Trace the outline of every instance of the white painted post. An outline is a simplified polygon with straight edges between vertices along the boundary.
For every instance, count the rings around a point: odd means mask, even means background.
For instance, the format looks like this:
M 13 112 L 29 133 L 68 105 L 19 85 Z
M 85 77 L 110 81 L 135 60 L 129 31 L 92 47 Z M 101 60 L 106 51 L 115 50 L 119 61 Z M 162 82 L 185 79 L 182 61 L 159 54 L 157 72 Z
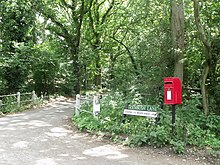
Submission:
M 43 92 L 41 92 L 41 98 L 43 101 L 44 97 Z
M 1 112 L 2 100 L 0 100 L 0 117 L 4 116 L 5 115 Z
M 20 92 L 17 92 L 17 106 L 20 107 L 20 99 L 21 101 L 20 96 Z
M 77 94 L 76 97 L 75 112 L 76 116 L 79 116 L 80 112 L 80 94 Z
M 36 98 L 36 96 L 35 91 L 32 91 L 32 100 L 33 104 L 35 104 Z
M 94 117 L 97 117 L 100 112 L 100 104 L 99 97 L 96 95 L 94 95 L 93 100 L 93 113 Z

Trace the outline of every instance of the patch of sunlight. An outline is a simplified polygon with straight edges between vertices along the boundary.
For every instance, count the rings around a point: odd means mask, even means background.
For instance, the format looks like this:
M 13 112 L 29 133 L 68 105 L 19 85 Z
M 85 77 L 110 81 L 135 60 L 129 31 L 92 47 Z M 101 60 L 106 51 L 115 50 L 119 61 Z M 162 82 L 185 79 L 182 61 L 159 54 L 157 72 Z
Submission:
M 0 125 L 8 124 L 8 122 L 0 122 Z
M 68 157 L 70 155 L 68 154 L 59 154 L 58 156 L 64 157 Z
M 22 122 L 22 120 L 11 120 L 13 121 L 9 121 L 12 123 Z
M 25 113 L 21 113 L 23 114 L 13 114 L 7 116 L 9 117 L 14 117 L 23 116 L 27 114 Z
M 7 128 L 0 127 L 1 132 L 2 131 L 9 130 L 7 131 L 12 131 L 17 130 L 13 127 L 5 127 Z
M 11 124 L 9 125 L 12 126 L 24 126 L 29 125 L 27 126 L 41 127 L 47 127 L 52 126 L 52 125 L 40 120 L 33 120 L 26 122 L 22 122 Z
M 34 165 L 56 165 L 56 163 L 53 159 L 49 158 L 45 158 L 47 159 L 43 159 L 36 161 L 36 164 Z
M 13 144 L 13 148 L 27 148 L 29 143 L 30 142 L 24 141 L 21 141 L 17 142 Z
M 60 137 L 67 136 L 67 133 L 51 133 L 47 132 L 45 133 L 47 136 L 54 137 Z
M 75 160 L 85 160 L 87 158 L 85 157 L 75 157 L 77 158 L 72 158 L 73 162 Z
M 100 157 L 104 156 L 108 159 L 120 159 L 128 157 L 128 155 L 124 154 L 123 154 L 114 147 L 110 145 L 106 145 L 98 147 L 97 147 L 85 150 L 83 153 L 83 154 L 95 157 Z
M 4 149 L 0 149 L 0 152 L 4 152 L 5 150 Z
M 50 130 L 52 132 L 46 132 L 45 134 L 51 137 L 58 137 L 67 136 L 67 133 L 73 132 L 71 131 L 61 127 L 55 127 Z
M 42 139 L 39 141 L 44 142 L 48 141 L 48 139 Z
M 66 111 L 61 110 L 57 110 L 56 113 L 64 113 Z

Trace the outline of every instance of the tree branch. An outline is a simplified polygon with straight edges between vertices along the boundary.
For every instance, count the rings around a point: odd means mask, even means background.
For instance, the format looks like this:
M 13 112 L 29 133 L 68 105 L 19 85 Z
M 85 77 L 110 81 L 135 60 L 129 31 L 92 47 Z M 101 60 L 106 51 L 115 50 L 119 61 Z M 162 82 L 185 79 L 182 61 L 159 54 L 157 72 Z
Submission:
M 61 2 L 65 7 L 70 9 L 73 10 L 75 9 L 74 5 L 72 5 L 68 4 L 65 0 L 61 0 Z
M 89 16 L 89 21 L 90 19 L 89 23 L 92 30 L 95 35 L 97 33 L 95 29 L 94 22 L 91 11 L 90 9 L 88 16 Z
M 116 1 L 112 0 L 112 1 L 110 5 L 110 6 L 106 12 L 103 16 L 101 22 L 102 25 L 105 21 L 109 13 L 113 7 L 115 2 Z
M 210 47 L 211 45 L 209 41 L 208 40 L 203 27 L 201 23 L 199 12 L 199 0 L 193 0 L 194 4 L 194 14 L 196 26 L 198 30 L 199 36 L 201 39 L 201 40 L 206 47 Z
M 58 21 L 52 16 L 48 14 L 47 13 L 47 17 L 57 26 L 61 29 L 63 33 L 64 33 L 62 37 L 66 38 L 66 37 L 70 36 L 69 32 L 68 31 L 64 26 L 63 24 Z
M 109 37 L 111 38 L 120 44 L 125 48 L 128 53 L 130 59 L 133 67 L 135 69 L 135 73 L 138 77 L 140 75 L 138 71 L 138 67 L 137 66 L 134 58 L 129 48 L 121 41 L 120 41 L 113 36 L 114 37 Z

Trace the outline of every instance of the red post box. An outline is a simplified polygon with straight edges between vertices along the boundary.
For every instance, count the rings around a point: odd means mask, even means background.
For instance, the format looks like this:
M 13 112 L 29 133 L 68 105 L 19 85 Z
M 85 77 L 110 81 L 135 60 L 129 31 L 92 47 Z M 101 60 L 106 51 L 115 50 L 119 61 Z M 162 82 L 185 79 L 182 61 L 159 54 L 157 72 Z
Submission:
M 168 78 L 164 78 L 164 104 L 171 105 L 182 104 L 182 89 L 181 80 L 177 77 L 166 77 Z

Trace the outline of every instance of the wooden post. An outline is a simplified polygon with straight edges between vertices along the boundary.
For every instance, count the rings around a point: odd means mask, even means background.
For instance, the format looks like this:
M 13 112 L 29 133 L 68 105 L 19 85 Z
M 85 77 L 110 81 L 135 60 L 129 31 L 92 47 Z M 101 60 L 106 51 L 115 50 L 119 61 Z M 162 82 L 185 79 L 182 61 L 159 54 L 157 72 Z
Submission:
M 90 99 L 89 101 L 90 97 L 88 93 L 86 93 L 86 103 L 89 104 L 89 103 Z
M 17 92 L 17 106 L 20 107 L 20 99 L 21 101 L 20 96 L 20 92 Z
M 1 117 L 5 116 L 1 110 L 2 102 L 2 100 L 0 100 L 0 117 Z
M 43 92 L 41 92 L 41 98 L 43 102 L 44 97 Z
M 35 91 L 32 91 L 32 100 L 33 104 L 35 104 L 36 98 L 36 96 Z
M 2 105 L 2 100 L 0 100 L 0 110 Z
M 100 112 L 100 101 L 98 96 L 96 95 L 94 95 L 93 100 L 93 113 L 94 117 L 97 117 Z
M 75 111 L 76 116 L 79 116 L 80 112 L 80 102 L 81 102 L 80 98 L 80 94 L 77 94 L 76 97 Z

